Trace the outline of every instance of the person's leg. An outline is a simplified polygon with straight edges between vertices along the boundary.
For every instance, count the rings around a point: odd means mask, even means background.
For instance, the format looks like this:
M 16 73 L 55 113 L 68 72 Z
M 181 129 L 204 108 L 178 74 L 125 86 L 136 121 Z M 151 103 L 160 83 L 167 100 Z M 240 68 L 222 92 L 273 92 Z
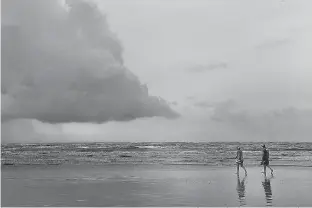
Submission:
M 237 174 L 239 174 L 239 163 L 237 163 Z
M 271 174 L 273 174 L 273 170 L 268 164 L 267 167 L 271 170 Z
M 242 162 L 241 166 L 244 170 L 245 171 L 245 175 L 247 175 L 247 173 L 246 169 L 243 164 Z
M 266 164 L 262 165 L 264 166 L 264 170 L 263 172 L 266 176 Z

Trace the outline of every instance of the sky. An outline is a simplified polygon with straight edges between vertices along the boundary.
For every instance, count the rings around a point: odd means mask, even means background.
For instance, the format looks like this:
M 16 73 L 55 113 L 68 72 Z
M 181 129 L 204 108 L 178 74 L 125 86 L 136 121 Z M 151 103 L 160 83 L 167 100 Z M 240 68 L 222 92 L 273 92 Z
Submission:
M 94 0 L 90 1 L 48 0 L 2 0 L 1 13 L 1 117 L 1 142 L 78 142 L 125 141 L 129 142 L 146 141 L 160 142 L 169 141 L 207 142 L 212 141 L 312 141 L 312 60 L 309 56 L 312 52 L 312 30 L 311 0 L 304 0 L 239 0 L 235 1 L 219 0 L 148 0 Z

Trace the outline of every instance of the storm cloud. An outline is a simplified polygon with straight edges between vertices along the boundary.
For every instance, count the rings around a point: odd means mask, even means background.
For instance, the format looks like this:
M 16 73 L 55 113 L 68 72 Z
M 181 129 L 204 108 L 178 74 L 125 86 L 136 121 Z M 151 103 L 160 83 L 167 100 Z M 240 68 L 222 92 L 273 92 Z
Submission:
M 1 36 L 2 58 L 1 94 L 2 98 L 2 121 L 13 119 L 34 119 L 44 122 L 54 123 L 85 122 L 100 123 L 113 120 L 118 121 L 127 121 L 142 117 L 152 117 L 157 116 L 169 118 L 175 118 L 180 115 L 170 108 L 170 104 L 161 98 L 149 95 L 147 87 L 141 84 L 140 80 L 131 71 L 125 67 L 122 56 L 123 48 L 119 40 L 109 27 L 106 16 L 102 14 L 95 4 L 79 0 L 62 2 L 54 0 L 2 0 Z

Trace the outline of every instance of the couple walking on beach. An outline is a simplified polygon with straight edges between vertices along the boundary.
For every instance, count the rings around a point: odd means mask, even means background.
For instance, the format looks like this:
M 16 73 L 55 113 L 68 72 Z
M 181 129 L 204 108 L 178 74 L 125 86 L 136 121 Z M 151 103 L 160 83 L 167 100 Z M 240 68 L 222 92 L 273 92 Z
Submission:
M 263 146 L 262 144 L 262 158 L 261 165 L 263 165 L 264 169 L 263 173 L 266 174 L 266 167 L 268 167 L 271 171 L 272 176 L 273 174 L 273 170 L 269 165 L 269 152 L 264 144 Z M 240 147 L 237 147 L 236 164 L 237 162 L 237 174 L 239 174 L 239 168 L 240 166 L 244 169 L 245 173 L 246 176 L 247 174 L 247 173 L 246 169 L 243 164 L 243 153 Z

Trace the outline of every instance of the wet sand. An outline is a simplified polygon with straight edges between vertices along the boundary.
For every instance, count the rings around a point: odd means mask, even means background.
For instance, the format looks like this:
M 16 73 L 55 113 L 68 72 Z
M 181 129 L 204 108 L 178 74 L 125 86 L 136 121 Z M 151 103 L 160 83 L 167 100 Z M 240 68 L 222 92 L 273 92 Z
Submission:
M 268 173 L 266 179 L 261 172 L 261 167 L 247 167 L 249 176 L 245 177 L 242 170 L 239 179 L 235 173 L 235 167 L 218 167 L 177 165 L 169 166 L 145 165 L 136 166 L 132 165 L 116 165 L 96 166 L 81 165 L 77 166 L 21 166 L 17 167 L 9 166 L 2 166 L 2 181 L 1 186 L 2 206 L 245 206 L 312 206 L 312 168 L 306 167 L 274 167 L 275 175 L 272 179 Z

